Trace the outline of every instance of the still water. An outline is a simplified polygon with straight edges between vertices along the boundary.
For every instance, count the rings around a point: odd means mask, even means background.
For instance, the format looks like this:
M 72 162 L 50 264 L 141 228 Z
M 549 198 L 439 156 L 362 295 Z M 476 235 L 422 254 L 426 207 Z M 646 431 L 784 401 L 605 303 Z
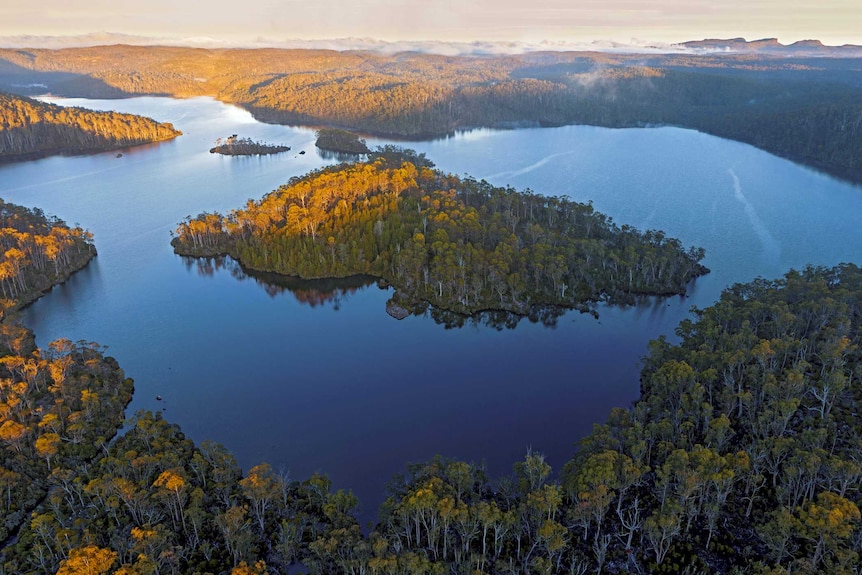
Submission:
M 412 144 L 445 171 L 487 179 L 492 183 L 590 202 L 621 224 L 660 229 L 706 251 L 711 274 L 696 281 L 689 297 L 647 301 L 630 309 L 600 308 L 600 319 L 569 312 L 552 328 L 522 320 L 515 329 L 499 330 L 479 325 L 449 330 L 424 316 L 395 321 L 384 312 L 389 292 L 359 280 L 343 286 L 291 283 L 280 287 L 237 276 L 235 269 L 200 266 L 172 254 L 170 233 L 184 216 L 236 208 L 296 176 L 331 162 L 317 154 L 312 130 L 260 124 L 244 111 L 208 99 L 141 98 L 125 100 L 53 100 L 62 104 L 135 113 L 174 123 L 185 135 L 171 142 L 92 156 L 50 158 L 0 167 L 0 198 L 40 209 L 93 231 L 99 255 L 85 270 L 25 310 L 24 317 L 41 346 L 59 337 L 103 343 L 137 384 L 131 410 L 159 409 L 197 442 L 208 439 L 226 444 L 245 469 L 264 460 L 302 480 L 317 470 L 329 474 L 336 487 L 352 488 L 364 503 L 363 518 L 370 521 L 392 475 L 436 454 L 484 463 L 493 475 L 504 473 L 529 449 L 540 451 L 557 470 L 574 452 L 576 442 L 615 406 L 627 406 L 638 397 L 638 364 L 651 338 L 669 335 L 693 305 L 708 306 L 725 286 L 760 276 L 772 278 L 806 264 L 862 263 L 862 189 L 738 143 L 682 129 L 612 130 L 589 127 L 469 132 L 441 140 Z M 224 157 L 207 153 L 217 137 L 233 135 L 292 146 L 290 153 L 267 157 Z

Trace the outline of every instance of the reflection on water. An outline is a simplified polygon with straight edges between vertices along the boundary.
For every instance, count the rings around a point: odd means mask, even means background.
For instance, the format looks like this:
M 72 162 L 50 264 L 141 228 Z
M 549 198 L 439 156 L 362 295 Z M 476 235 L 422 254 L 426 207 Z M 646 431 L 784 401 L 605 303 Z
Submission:
M 491 328 L 500 331 L 506 329 L 513 329 L 519 326 L 524 319 L 533 324 L 539 324 L 547 328 L 554 328 L 558 325 L 558 321 L 571 310 L 558 306 L 533 306 L 527 315 L 522 315 L 500 310 L 491 310 L 481 312 L 468 316 L 430 307 L 422 316 L 429 317 L 447 329 L 470 327 L 482 327 Z
M 356 275 L 340 278 L 306 279 L 269 272 L 265 272 L 244 268 L 239 262 L 228 256 L 203 257 L 199 258 L 180 256 L 186 268 L 195 271 L 200 277 L 214 277 L 217 272 L 223 271 L 240 281 L 251 279 L 272 298 L 289 292 L 297 302 L 311 307 L 328 306 L 337 312 L 350 296 L 376 283 L 381 289 L 388 289 L 385 283 L 372 276 Z M 395 293 L 387 304 L 387 312 L 393 303 L 407 312 L 404 317 L 409 316 L 428 318 L 448 329 L 471 327 L 484 327 L 499 330 L 516 328 L 523 320 L 549 328 L 555 328 L 560 320 L 570 309 L 552 305 L 534 305 L 527 314 L 517 314 L 502 310 L 490 310 L 467 315 L 434 307 L 424 302 L 409 304 L 401 300 Z M 584 306 L 580 311 L 598 317 L 594 307 Z
M 247 269 L 231 257 L 225 256 L 198 258 L 180 256 L 187 269 L 195 269 L 200 277 L 213 277 L 217 271 L 224 270 L 237 280 L 242 281 L 251 279 L 272 298 L 287 293 L 291 294 L 297 302 L 312 307 L 328 306 L 337 311 L 349 296 L 375 283 L 376 279 L 370 276 L 356 275 L 343 278 L 308 279 Z
M 317 152 L 323 159 L 340 163 L 349 162 L 361 161 L 367 156 L 364 154 L 354 154 L 321 149 L 322 148 L 317 148 Z

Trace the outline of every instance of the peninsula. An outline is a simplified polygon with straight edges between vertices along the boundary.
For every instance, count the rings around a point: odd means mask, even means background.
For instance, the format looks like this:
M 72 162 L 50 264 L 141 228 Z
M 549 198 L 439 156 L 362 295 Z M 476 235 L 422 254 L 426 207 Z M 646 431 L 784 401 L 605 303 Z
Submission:
M 112 112 L 98 112 L 75 107 L 64 107 L 10 94 L 0 93 L 0 160 L 19 160 L 54 154 L 74 154 L 98 152 L 172 139 L 183 134 L 168 123 L 160 123 L 146 117 Z
M 42 211 L 7 203 L 0 199 L 0 291 L 5 302 L 3 309 L 18 308 L 36 299 L 54 286 L 65 281 L 70 275 L 86 266 L 96 254 L 91 233 L 78 227 L 71 228 L 58 218 L 46 216 Z

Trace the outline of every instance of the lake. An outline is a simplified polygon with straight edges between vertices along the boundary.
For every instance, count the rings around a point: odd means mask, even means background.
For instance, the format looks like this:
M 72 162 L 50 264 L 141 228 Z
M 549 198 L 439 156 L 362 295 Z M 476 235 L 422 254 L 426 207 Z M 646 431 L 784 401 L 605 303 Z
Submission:
M 175 256 L 169 244 L 170 234 L 184 217 L 206 211 L 229 211 L 278 187 L 290 178 L 332 162 L 317 154 L 313 130 L 261 124 L 242 110 L 208 99 L 139 98 L 124 100 L 50 100 L 58 103 L 141 114 L 172 123 L 185 134 L 171 142 L 90 156 L 50 158 L 0 166 L 0 198 L 40 209 L 93 231 L 99 256 L 84 270 L 25 310 L 23 317 L 41 345 L 60 337 L 102 343 L 137 383 L 130 410 L 160 410 L 198 443 L 209 438 L 227 445 L 245 469 L 264 460 L 302 480 L 317 470 L 329 474 L 337 488 L 352 488 L 364 503 L 362 519 L 372 520 L 392 475 L 437 454 L 486 464 L 491 475 L 506 473 L 530 449 L 544 453 L 556 470 L 573 455 L 578 441 L 615 406 L 627 407 L 639 396 L 638 367 L 649 340 L 672 332 L 693 306 L 709 306 L 726 286 L 760 276 L 770 278 L 806 264 L 862 263 L 862 189 L 742 144 L 676 128 L 616 130 L 581 126 L 510 131 L 477 130 L 434 141 L 411 144 L 445 171 L 487 179 L 491 183 L 589 202 L 621 224 L 662 230 L 690 245 L 704 246 L 712 273 L 695 281 L 688 297 L 649 299 L 633 309 L 599 308 L 599 320 L 570 311 L 552 328 L 522 320 L 515 329 L 497 329 L 479 324 L 451 330 L 424 316 L 396 321 L 384 312 L 390 293 L 362 280 L 341 285 L 294 282 L 272 287 L 236 273 L 235 266 L 206 266 Z M 207 153 L 217 138 L 233 135 L 292 146 L 290 153 L 263 157 L 225 157 Z

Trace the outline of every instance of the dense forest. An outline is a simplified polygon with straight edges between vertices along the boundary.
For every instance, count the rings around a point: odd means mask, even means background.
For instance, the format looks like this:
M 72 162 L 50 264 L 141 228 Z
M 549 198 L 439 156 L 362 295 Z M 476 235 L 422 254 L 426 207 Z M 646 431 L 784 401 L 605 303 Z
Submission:
M 292 567 L 316 574 L 382 574 L 757 573 L 856 573 L 860 536 L 860 377 L 862 373 L 862 269 L 844 264 L 836 268 L 793 271 L 780 281 L 759 280 L 727 289 L 718 303 L 679 325 L 680 345 L 654 340 L 643 363 L 641 400 L 629 409 L 616 409 L 582 441 L 578 454 L 555 476 L 541 454 L 529 452 L 508 477 L 490 478 L 479 465 L 439 458 L 411 466 L 392 482 L 375 526 L 364 532 L 355 521 L 356 498 L 348 491 L 334 491 L 324 475 L 296 481 L 262 463 L 243 473 L 225 448 L 207 441 L 196 446 L 157 413 L 138 412 L 123 435 L 111 441 L 132 384 L 95 344 L 55 342 L 48 351 L 33 351 L 29 333 L 8 321 L 0 324 L 2 351 L 2 499 L 7 539 L 1 550 L 0 573 L 117 574 L 285 574 Z
M 63 107 L 9 94 L 0 93 L 0 160 L 18 159 L 50 154 L 96 152 L 172 139 L 182 134 L 170 124 L 160 123 L 145 117 L 113 112 L 97 112 L 80 108 Z
M 667 295 L 684 293 L 687 282 L 709 271 L 698 263 L 704 254 L 702 249 L 683 250 L 680 242 L 656 231 L 640 232 L 628 226 L 619 227 L 588 204 L 506 189 L 433 170 L 425 156 L 391 147 L 377 151 L 368 162 L 327 167 L 292 181 L 261 199 L 225 216 L 207 213 L 179 224 L 173 244 L 178 254 L 199 256 L 230 255 L 249 268 L 308 278 L 341 277 L 361 274 L 378 276 L 397 288 L 387 310 L 397 318 L 428 305 L 467 315 L 484 310 L 501 310 L 528 315 L 534 306 L 579 307 L 597 300 L 628 304 L 636 295 Z
M 187 96 L 208 95 L 246 108 L 259 119 L 268 122 L 344 128 L 377 135 L 414 138 L 434 137 L 473 127 L 549 126 L 579 123 L 612 127 L 681 126 L 744 142 L 857 182 L 862 182 L 862 84 L 857 59 L 758 54 L 616 54 L 581 52 L 540 52 L 503 56 L 442 56 L 416 53 L 384 54 L 357 51 L 297 50 L 211 50 L 184 48 L 113 46 L 57 50 L 0 50 L 0 88 L 23 90 L 14 86 L 42 83 L 57 95 L 121 98 L 140 94 Z
M 41 350 L 36 348 L 32 333 L 17 322 L 16 311 L 87 264 L 95 254 L 91 235 L 79 228 L 70 228 L 57 218 L 0 200 L 0 241 L 3 253 L 0 259 L 0 281 L 3 295 L 0 301 L 0 459 L 0 484 L 2 490 L 0 542 L 7 541 L 29 514 L 46 496 L 51 473 L 88 462 L 105 446 L 123 420 L 123 411 L 131 396 L 131 381 L 124 378 L 116 362 L 103 356 L 101 347 L 94 343 L 59 340 Z
M 251 140 L 251 138 L 240 138 L 236 135 L 232 135 L 224 139 L 220 138 L 216 141 L 216 146 L 210 149 L 210 153 L 217 153 L 223 155 L 235 156 L 254 155 L 267 155 L 285 152 L 292 149 L 288 146 L 268 144 Z

